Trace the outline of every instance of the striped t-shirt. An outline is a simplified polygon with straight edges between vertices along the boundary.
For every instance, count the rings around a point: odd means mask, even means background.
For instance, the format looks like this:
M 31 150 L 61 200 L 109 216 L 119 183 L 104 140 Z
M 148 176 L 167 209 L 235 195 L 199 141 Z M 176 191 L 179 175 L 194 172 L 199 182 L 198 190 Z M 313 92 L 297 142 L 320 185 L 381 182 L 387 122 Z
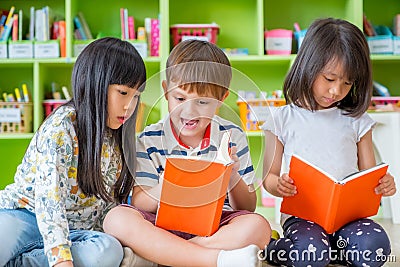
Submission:
M 239 173 L 246 184 L 251 185 L 254 181 L 254 170 L 251 159 L 246 135 L 241 128 L 229 121 L 216 116 L 211 120 L 210 127 L 210 141 L 204 139 L 198 147 L 192 148 L 179 143 L 172 130 L 169 115 L 167 117 L 154 124 L 147 126 L 139 136 L 137 142 L 137 159 L 136 178 L 135 185 L 148 186 L 153 187 L 158 184 L 159 177 L 162 175 L 166 162 L 166 157 L 171 155 L 200 156 L 210 158 L 215 158 L 224 132 L 229 131 L 231 137 L 230 146 L 236 146 L 240 164 Z

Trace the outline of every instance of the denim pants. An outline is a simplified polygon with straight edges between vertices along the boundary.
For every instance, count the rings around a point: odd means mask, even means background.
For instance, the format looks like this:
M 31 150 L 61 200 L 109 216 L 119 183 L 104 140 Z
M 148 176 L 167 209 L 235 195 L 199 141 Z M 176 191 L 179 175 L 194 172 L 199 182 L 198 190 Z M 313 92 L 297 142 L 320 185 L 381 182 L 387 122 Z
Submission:
M 0 266 L 36 267 L 42 267 L 49 266 L 48 261 L 43 248 L 43 240 L 38 228 L 35 214 L 23 209 L 10 210 L 8 209 L 0 209 Z M 70 230 L 70 238 L 72 242 L 71 250 L 74 266 L 97 267 L 118 267 L 123 257 L 123 250 L 121 245 L 118 240 L 111 236 L 101 232 L 86 230 Z
M 360 219 L 352 222 L 344 226 L 333 234 L 329 235 L 318 225 L 312 222 L 294 217 L 287 219 L 283 226 L 284 237 L 277 240 L 272 240 L 267 247 L 266 260 L 271 264 L 290 266 L 302 266 L 322 267 L 326 266 L 330 263 L 341 264 L 341 265 L 362 267 L 363 266 L 378 267 L 383 265 L 391 251 L 390 242 L 388 236 L 382 227 L 371 219 Z

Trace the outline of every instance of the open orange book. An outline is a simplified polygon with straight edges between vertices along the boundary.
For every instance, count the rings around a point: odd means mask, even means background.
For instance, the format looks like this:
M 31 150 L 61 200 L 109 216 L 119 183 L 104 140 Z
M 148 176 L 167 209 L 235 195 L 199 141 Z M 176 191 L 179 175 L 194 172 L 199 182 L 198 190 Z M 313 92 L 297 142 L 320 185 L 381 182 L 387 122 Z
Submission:
M 297 156 L 293 155 L 291 159 L 289 175 L 293 180 L 297 188 L 297 194 L 291 197 L 284 197 L 281 207 L 281 212 L 292 215 L 315 222 L 325 229 L 328 234 L 333 233 L 346 224 L 357 219 L 369 217 L 377 214 L 382 195 L 375 194 L 374 188 L 379 184 L 379 180 L 387 173 L 388 165 L 383 163 L 366 170 L 363 170 L 348 176 L 345 179 L 338 181 L 322 170 Z
M 215 233 L 218 229 L 232 169 L 232 160 L 229 154 L 229 134 L 225 133 L 221 141 L 221 145 L 218 151 L 216 159 L 209 159 L 202 157 L 185 156 L 173 157 L 168 157 L 166 163 L 160 200 L 156 218 L 156 226 L 169 230 L 175 230 L 201 236 L 209 236 Z

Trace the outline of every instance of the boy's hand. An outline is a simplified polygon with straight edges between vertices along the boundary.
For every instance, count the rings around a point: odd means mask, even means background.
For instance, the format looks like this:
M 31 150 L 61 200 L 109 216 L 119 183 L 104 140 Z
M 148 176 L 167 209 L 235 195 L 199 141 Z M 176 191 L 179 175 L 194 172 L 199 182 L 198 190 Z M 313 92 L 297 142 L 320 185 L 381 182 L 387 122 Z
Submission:
M 232 146 L 230 149 L 230 155 L 232 160 L 234 161 L 232 169 L 232 173 L 238 172 L 239 168 L 240 168 L 240 164 L 239 159 L 236 153 L 237 152 L 237 148 L 236 146 Z
M 395 183 L 394 178 L 391 174 L 388 173 L 380 179 L 379 184 L 375 189 L 376 194 L 381 194 L 384 196 L 391 196 L 395 194 L 396 192 L 396 187 Z
M 230 178 L 229 185 L 228 189 L 230 190 L 234 188 L 240 181 L 241 180 L 241 176 L 239 175 L 238 171 L 240 167 L 240 164 L 238 156 L 236 155 L 237 149 L 237 147 L 236 146 L 232 146 L 230 149 L 230 153 L 231 159 L 235 162 L 231 163 L 233 164 Z
M 281 177 L 278 178 L 277 189 L 278 193 L 283 197 L 287 197 L 295 195 L 297 192 L 296 186 L 293 184 L 293 180 L 289 177 L 287 173 L 283 173 Z

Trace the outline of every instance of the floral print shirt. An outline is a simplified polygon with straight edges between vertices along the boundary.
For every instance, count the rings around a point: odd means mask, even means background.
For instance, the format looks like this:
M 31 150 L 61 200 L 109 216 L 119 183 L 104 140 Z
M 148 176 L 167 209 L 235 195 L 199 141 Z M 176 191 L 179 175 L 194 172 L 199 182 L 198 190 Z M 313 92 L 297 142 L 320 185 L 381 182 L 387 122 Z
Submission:
M 69 229 L 102 230 L 101 226 L 105 215 L 108 210 L 116 205 L 94 197 L 88 197 L 78 188 L 77 176 L 78 154 L 78 142 L 74 126 L 76 114 L 74 108 L 63 105 L 45 120 L 30 142 L 22 162 L 18 167 L 14 179 L 14 183 L 7 186 L 4 190 L 0 191 L 0 208 L 11 209 L 24 208 L 36 214 L 38 226 L 43 238 L 45 252 L 48 258 L 50 267 L 62 261 L 72 260 L 70 248 Z M 119 148 L 112 142 L 111 133 L 107 132 L 103 143 L 101 169 L 106 187 L 109 192 L 119 176 L 121 169 L 121 157 Z

